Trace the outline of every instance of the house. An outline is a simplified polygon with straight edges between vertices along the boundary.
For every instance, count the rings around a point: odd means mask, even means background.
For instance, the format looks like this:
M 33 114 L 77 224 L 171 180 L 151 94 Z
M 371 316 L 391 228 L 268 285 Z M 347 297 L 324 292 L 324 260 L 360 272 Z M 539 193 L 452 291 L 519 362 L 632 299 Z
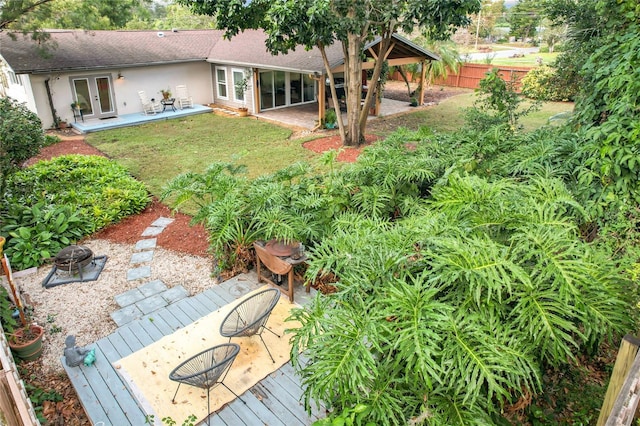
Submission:
M 301 47 L 285 55 L 272 55 L 265 49 L 265 33 L 259 30 L 248 30 L 228 40 L 220 30 L 173 30 L 168 31 L 112 31 L 50 30 L 50 43 L 43 48 L 24 35 L 0 32 L 0 60 L 1 68 L 0 95 L 13 97 L 26 103 L 41 119 L 44 127 L 52 127 L 56 122 L 55 117 L 70 122 L 76 118 L 70 104 L 77 102 L 82 106 L 83 120 L 104 119 L 129 114 L 142 114 L 143 108 L 139 92 L 143 90 L 148 98 L 161 99 L 160 90 L 175 90 L 176 85 L 186 85 L 195 104 L 205 105 L 216 104 L 233 108 L 245 106 L 253 113 L 317 102 L 319 114 L 323 117 L 325 106 L 325 67 L 317 49 L 307 51 Z M 390 65 L 438 60 L 437 56 L 399 36 L 395 36 L 394 47 L 387 59 Z M 326 50 L 333 71 L 339 74 L 342 70 L 342 48 L 334 44 Z M 236 93 L 235 84 L 246 76 L 249 80 L 248 90 L 240 95 Z M 374 58 L 377 39 L 365 46 L 365 55 Z M 364 68 L 372 68 L 372 62 L 364 61 Z

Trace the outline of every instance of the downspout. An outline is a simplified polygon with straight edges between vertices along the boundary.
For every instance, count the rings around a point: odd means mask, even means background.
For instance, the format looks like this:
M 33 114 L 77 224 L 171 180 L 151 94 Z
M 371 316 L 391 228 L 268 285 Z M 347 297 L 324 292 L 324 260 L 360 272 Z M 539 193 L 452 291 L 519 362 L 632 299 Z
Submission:
M 59 128 L 59 123 L 60 121 L 57 115 L 53 102 L 50 85 L 49 86 L 50 77 L 46 79 L 45 78 L 44 84 L 45 82 L 45 87 L 49 104 L 52 114 L 55 128 Z

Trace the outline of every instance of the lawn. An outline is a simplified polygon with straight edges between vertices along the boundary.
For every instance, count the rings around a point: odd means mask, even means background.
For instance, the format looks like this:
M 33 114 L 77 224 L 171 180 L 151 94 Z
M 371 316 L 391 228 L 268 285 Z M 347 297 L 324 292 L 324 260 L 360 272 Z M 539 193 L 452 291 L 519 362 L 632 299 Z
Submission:
M 309 139 L 288 139 L 292 134 L 292 130 L 258 120 L 230 118 L 212 114 L 204 114 L 181 119 L 169 120 L 137 126 L 88 134 L 87 141 L 127 168 L 132 174 L 146 184 L 152 194 L 158 195 L 162 187 L 166 182 L 179 174 L 187 171 L 202 172 L 214 161 L 237 161 L 248 166 L 248 176 L 253 177 L 277 170 L 296 161 L 307 161 L 318 155 L 303 148 L 302 143 Z
M 297 161 L 307 161 L 318 166 L 319 155 L 302 147 L 303 142 L 327 135 L 321 134 L 299 139 L 291 139 L 292 130 L 259 120 L 231 118 L 212 114 L 203 114 L 182 119 L 169 120 L 133 127 L 111 130 L 89 134 L 87 141 L 127 168 L 133 175 L 145 183 L 152 194 L 159 195 L 163 186 L 172 178 L 185 171 L 202 172 L 214 161 L 236 161 L 247 166 L 249 178 L 272 172 Z M 424 125 L 441 132 L 450 132 L 462 126 L 464 122 L 462 108 L 471 107 L 475 98 L 475 93 L 467 93 L 449 98 L 436 105 L 408 114 L 374 120 L 370 122 L 367 132 L 385 137 L 400 126 L 415 130 Z M 543 109 L 521 120 L 527 131 L 546 124 L 550 116 L 573 109 L 573 103 L 545 103 Z

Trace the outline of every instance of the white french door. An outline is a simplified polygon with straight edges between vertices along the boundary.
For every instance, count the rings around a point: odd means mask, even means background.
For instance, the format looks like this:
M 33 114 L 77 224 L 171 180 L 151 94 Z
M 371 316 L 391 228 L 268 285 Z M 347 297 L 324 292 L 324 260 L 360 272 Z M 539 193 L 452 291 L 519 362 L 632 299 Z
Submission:
M 112 87 L 111 75 L 95 76 L 71 77 L 74 100 L 78 102 L 85 118 L 103 118 L 112 117 L 116 114 L 114 102 L 113 85 Z

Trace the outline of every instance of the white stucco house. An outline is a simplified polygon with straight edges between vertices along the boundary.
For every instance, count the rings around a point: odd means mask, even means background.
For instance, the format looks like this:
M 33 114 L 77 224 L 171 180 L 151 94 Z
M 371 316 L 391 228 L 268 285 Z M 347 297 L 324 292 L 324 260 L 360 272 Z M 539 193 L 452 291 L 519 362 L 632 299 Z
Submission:
M 229 40 L 223 38 L 223 32 L 218 30 L 116 31 L 50 30 L 50 40 L 44 50 L 27 36 L 0 32 L 0 96 L 9 96 L 27 104 L 41 118 L 44 127 L 53 127 L 55 116 L 72 123 L 74 116 L 71 103 L 80 102 L 85 120 L 115 117 L 124 114 L 143 113 L 139 92 L 143 90 L 148 98 L 161 98 L 160 89 L 174 90 L 179 85 L 186 85 L 194 103 L 203 105 L 216 104 L 235 108 L 246 106 L 251 113 L 317 102 L 324 109 L 325 79 L 324 65 L 318 50 L 305 51 L 302 47 L 285 55 L 271 55 L 265 48 L 265 34 L 258 30 L 245 31 Z M 387 59 L 390 65 L 435 60 L 440 58 L 397 35 L 394 48 Z M 327 51 L 333 72 L 341 73 L 342 53 L 340 45 L 334 45 Z M 249 77 L 249 89 L 239 97 L 234 89 L 235 83 L 245 75 Z M 376 40 L 365 47 L 365 55 L 375 55 Z

